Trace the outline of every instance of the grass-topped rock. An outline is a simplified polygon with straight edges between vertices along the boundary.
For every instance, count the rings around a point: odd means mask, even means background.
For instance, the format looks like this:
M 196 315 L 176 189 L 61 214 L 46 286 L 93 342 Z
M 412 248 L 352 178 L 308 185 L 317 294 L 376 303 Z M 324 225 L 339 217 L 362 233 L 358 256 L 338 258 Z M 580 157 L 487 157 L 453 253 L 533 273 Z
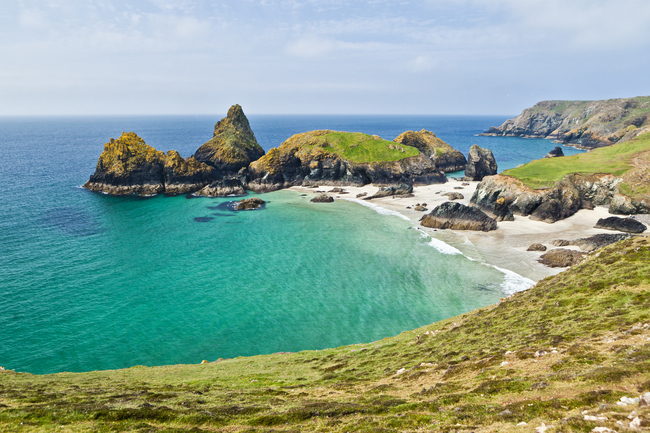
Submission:
M 465 170 L 467 164 L 467 160 L 463 154 L 436 136 L 433 132 L 423 129 L 419 132 L 413 131 L 407 131 L 401 134 L 393 140 L 394 142 L 414 147 L 426 155 L 430 157 L 438 169 L 446 173 Z
M 627 432 L 635 417 L 627 418 L 634 411 L 639 419 L 650 418 L 650 406 L 630 400 L 650 391 L 650 241 L 642 236 L 601 249 L 565 272 L 545 279 L 529 290 L 506 297 L 502 302 L 382 340 L 331 349 L 228 359 L 202 364 L 153 367 L 139 366 L 123 370 L 37 375 L 0 370 L 0 431 L 228 431 L 413 432 L 417 431 L 532 432 L 544 423 L 547 432 L 589 432 L 598 427 Z
M 427 156 L 414 147 L 385 140 L 375 135 L 325 130 L 317 130 L 294 135 L 249 166 L 248 171 L 248 188 L 258 191 L 268 191 L 295 185 L 308 185 L 316 183 L 334 185 L 362 185 L 370 183 L 387 184 L 394 184 L 402 182 L 415 183 L 443 183 L 446 179 L 444 175 Z

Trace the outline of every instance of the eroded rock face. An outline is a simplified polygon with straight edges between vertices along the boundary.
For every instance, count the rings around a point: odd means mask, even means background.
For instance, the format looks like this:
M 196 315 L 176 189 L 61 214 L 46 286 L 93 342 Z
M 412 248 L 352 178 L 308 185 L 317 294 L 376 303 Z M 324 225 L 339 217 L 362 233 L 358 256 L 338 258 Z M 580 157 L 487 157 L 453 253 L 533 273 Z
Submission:
M 497 164 L 492 152 L 488 149 L 484 149 L 476 145 L 472 145 L 470 148 L 467 160 L 467 166 L 465 172 L 465 177 L 470 180 L 481 181 L 484 177 L 494 175 L 497 173 Z
M 560 146 L 556 146 L 555 148 L 548 153 L 545 157 L 546 158 L 560 157 L 564 156 L 564 154 L 562 149 Z
M 437 168 L 445 173 L 454 172 L 465 170 L 467 164 L 467 160 L 461 152 L 453 148 L 447 143 L 435 136 L 433 132 L 422 129 L 420 132 L 410 131 L 406 131 L 394 139 L 395 142 L 417 148 L 426 155 L 431 158 Z
M 198 160 L 216 168 L 222 176 L 232 176 L 241 169 L 247 167 L 251 162 L 255 161 L 264 155 L 264 151 L 258 143 L 247 119 L 241 107 L 237 103 L 229 109 L 226 117 L 216 123 L 212 139 L 200 146 L 193 156 Z
M 246 195 L 246 191 L 244 186 L 240 180 L 236 178 L 227 178 L 215 181 L 207 185 L 195 193 L 196 196 L 218 197 L 231 196 L 239 196 Z
M 556 183 L 554 187 L 543 196 L 542 202 L 531 214 L 530 219 L 552 223 L 570 216 L 574 214 L 582 208 L 582 201 L 578 190 L 572 183 L 563 180 Z
M 477 186 L 470 201 L 471 203 L 492 214 L 497 215 L 517 214 L 524 216 L 530 215 L 541 203 L 543 199 L 543 195 L 539 192 L 531 189 L 526 186 L 520 181 L 511 177 L 499 175 L 484 178 Z
M 421 225 L 427 227 L 434 228 L 458 230 L 467 230 L 488 231 L 497 229 L 497 222 L 479 209 L 472 207 L 466 206 L 456 202 L 445 202 L 434 209 L 420 220 Z
M 634 233 L 636 234 L 644 232 L 646 230 L 646 226 L 642 223 L 638 221 L 631 218 L 609 217 L 607 218 L 602 218 L 597 221 L 595 228 L 597 228 L 620 231 L 628 233 Z
M 613 196 L 610 204 L 609 211 L 611 214 L 620 215 L 625 215 L 646 213 L 650 213 L 650 204 L 644 201 L 635 200 L 622 194 L 618 193 Z
M 216 170 L 212 167 L 198 161 L 192 156 L 184 160 L 176 150 L 169 150 L 164 161 L 164 179 L 165 193 L 170 194 L 183 194 L 199 190 L 216 178 L 217 174 Z
M 550 267 L 568 267 L 580 263 L 584 255 L 583 253 L 569 249 L 557 248 L 548 251 L 540 257 L 539 262 Z
M 404 183 L 397 186 L 393 185 L 386 187 L 382 187 L 378 192 L 371 196 L 364 198 L 364 200 L 371 200 L 377 198 L 390 196 L 401 195 L 408 195 L 412 194 L 413 190 L 413 186 L 409 184 Z

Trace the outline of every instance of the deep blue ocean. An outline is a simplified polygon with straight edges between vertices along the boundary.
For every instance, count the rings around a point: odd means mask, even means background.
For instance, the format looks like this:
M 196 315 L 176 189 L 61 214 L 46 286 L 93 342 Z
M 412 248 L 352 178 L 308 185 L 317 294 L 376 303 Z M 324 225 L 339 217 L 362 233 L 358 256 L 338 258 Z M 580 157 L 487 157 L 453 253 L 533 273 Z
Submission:
M 442 254 L 407 221 L 342 199 L 320 207 L 292 190 L 265 194 L 266 208 L 259 211 L 232 213 L 222 205 L 232 199 L 172 197 L 110 197 L 79 188 L 93 172 L 104 143 L 126 131 L 134 131 L 150 145 L 162 151 L 176 149 L 186 158 L 212 136 L 214 123 L 222 116 L 132 116 L 126 117 L 0 117 L 0 367 L 37 374 L 184 363 L 239 356 L 323 348 L 377 340 L 495 302 L 505 294 L 504 273 L 460 255 Z M 267 151 L 293 134 L 316 129 L 359 131 L 391 140 L 406 130 L 428 129 L 465 154 L 473 143 L 493 150 L 501 171 L 543 156 L 556 145 L 548 141 L 475 136 L 491 126 L 501 125 L 507 116 L 252 116 L 248 118 L 260 145 Z M 578 152 L 573 148 L 564 148 L 566 155 Z

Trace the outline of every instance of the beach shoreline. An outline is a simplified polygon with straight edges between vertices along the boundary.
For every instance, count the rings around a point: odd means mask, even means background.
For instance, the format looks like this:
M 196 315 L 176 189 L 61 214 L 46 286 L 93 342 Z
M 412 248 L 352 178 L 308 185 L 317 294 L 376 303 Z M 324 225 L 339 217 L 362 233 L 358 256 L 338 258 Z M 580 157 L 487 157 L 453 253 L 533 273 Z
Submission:
M 375 193 L 380 189 L 371 184 L 360 187 L 342 187 L 349 194 L 329 193 L 334 187 L 321 184 L 318 188 L 298 186 L 290 187 L 293 191 L 316 195 L 317 191 L 326 192 L 336 200 L 345 200 L 372 207 L 376 206 L 410 221 L 414 227 L 432 238 L 445 243 L 452 248 L 445 248 L 443 244 L 437 248 L 443 253 L 456 253 L 455 249 L 469 258 L 503 270 L 514 272 L 520 276 L 536 282 L 545 277 L 558 274 L 567 268 L 551 268 L 537 262 L 542 252 L 526 251 L 532 243 L 542 243 L 549 249 L 555 248 L 550 242 L 559 239 L 573 240 L 601 233 L 613 233 L 609 230 L 593 228 L 598 219 L 610 216 L 606 207 L 599 206 L 592 210 L 581 210 L 571 217 L 551 224 L 516 215 L 514 221 L 498 223 L 497 229 L 489 232 L 434 229 L 420 226 L 419 219 L 440 204 L 450 200 L 442 194 L 453 192 L 461 193 L 465 198 L 454 201 L 467 205 L 479 182 L 448 178 L 448 183 L 414 186 L 412 196 L 392 196 L 366 200 L 362 199 Z M 428 210 L 423 212 L 414 210 L 416 205 L 426 203 Z M 569 246 L 564 248 L 579 250 L 578 248 Z M 364 197 L 356 196 L 365 193 Z

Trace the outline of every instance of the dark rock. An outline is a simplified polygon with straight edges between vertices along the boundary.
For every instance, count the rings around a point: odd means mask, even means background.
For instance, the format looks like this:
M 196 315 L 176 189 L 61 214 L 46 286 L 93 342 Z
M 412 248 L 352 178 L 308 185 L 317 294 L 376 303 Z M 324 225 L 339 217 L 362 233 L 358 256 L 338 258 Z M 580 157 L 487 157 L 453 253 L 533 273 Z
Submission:
M 199 161 L 192 157 L 186 159 L 182 158 L 178 152 L 174 150 L 169 150 L 164 160 L 163 175 L 164 173 L 165 194 L 183 194 L 199 190 L 217 178 L 217 170 L 210 166 Z
M 469 203 L 476 204 L 480 208 L 496 215 L 507 215 L 516 214 L 524 216 L 528 216 L 540 205 L 543 200 L 542 194 L 527 187 L 521 181 L 507 176 L 497 175 L 484 178 L 477 186 Z
M 632 234 L 624 234 L 599 234 L 589 237 L 571 241 L 570 245 L 576 246 L 585 251 L 590 252 L 603 247 L 622 240 L 632 237 Z
M 409 184 L 403 183 L 399 185 L 393 185 L 386 187 L 381 188 L 378 192 L 371 196 L 364 198 L 364 200 L 370 200 L 383 197 L 401 195 L 408 195 L 412 194 L 413 190 L 413 186 Z
M 458 230 L 474 230 L 487 231 L 494 230 L 498 227 L 496 221 L 477 208 L 470 207 L 454 202 L 445 202 L 434 209 L 428 214 L 421 219 L 421 225 L 425 227 Z
M 609 209 L 609 213 L 619 215 L 641 214 L 650 213 L 650 204 L 646 201 L 638 201 L 619 193 L 612 197 Z
M 393 140 L 394 142 L 414 147 L 419 150 L 430 158 L 438 169 L 445 173 L 454 172 L 465 170 L 467 161 L 464 155 L 459 151 L 453 148 L 442 140 L 438 138 L 431 132 L 423 129 L 418 132 L 412 131 L 408 131 L 401 134 Z
M 497 222 L 506 221 L 514 221 L 514 216 L 512 212 L 509 207 L 510 201 L 503 197 L 499 197 L 494 205 L 493 212 L 495 218 Z
M 443 196 L 447 196 L 449 200 L 459 200 L 464 199 L 464 196 L 462 194 L 455 192 L 449 192 L 441 195 Z
M 311 199 L 310 201 L 316 203 L 330 203 L 334 201 L 334 198 L 325 194 L 321 194 Z
M 527 251 L 539 251 L 543 252 L 547 250 L 547 247 L 542 244 L 538 243 L 533 243 L 528 247 Z
M 246 191 L 240 180 L 236 178 L 226 178 L 211 183 L 195 193 L 193 195 L 200 196 L 216 197 L 219 196 L 246 195 Z
M 559 248 L 550 250 L 540 257 L 539 262 L 550 267 L 568 267 L 580 263 L 584 254 L 580 252 L 566 249 Z
M 566 180 L 562 180 L 557 182 L 551 190 L 544 196 L 543 201 L 532 213 L 530 219 L 552 223 L 570 216 L 576 213 L 582 206 L 582 202 L 579 191 L 573 184 Z
M 359 198 L 367 196 L 367 193 L 365 192 L 361 193 L 360 193 L 355 196 L 358 198 Z
M 546 158 L 560 157 L 564 156 L 564 154 L 561 147 L 560 146 L 556 146 L 555 148 L 548 153 L 545 157 Z
M 486 176 L 489 176 L 497 174 L 497 164 L 492 152 L 488 149 L 484 149 L 476 145 L 472 145 L 470 148 L 467 160 L 467 167 L 465 171 L 465 178 L 469 180 L 480 181 Z
M 423 212 L 427 210 L 426 206 L 422 205 L 416 205 L 414 209 L 416 211 L 418 211 Z
M 252 198 L 241 200 L 236 203 L 234 209 L 239 211 L 242 210 L 253 210 L 258 209 L 266 202 L 258 197 L 252 197 Z
M 340 188 L 336 187 L 338 188 L 333 188 L 333 189 L 328 192 L 330 193 L 343 193 L 346 191 L 342 188 Z
M 630 233 L 641 233 L 646 230 L 646 226 L 642 223 L 631 218 L 609 217 L 607 218 L 602 218 L 597 221 L 595 228 L 599 228 L 603 229 L 614 230 Z

